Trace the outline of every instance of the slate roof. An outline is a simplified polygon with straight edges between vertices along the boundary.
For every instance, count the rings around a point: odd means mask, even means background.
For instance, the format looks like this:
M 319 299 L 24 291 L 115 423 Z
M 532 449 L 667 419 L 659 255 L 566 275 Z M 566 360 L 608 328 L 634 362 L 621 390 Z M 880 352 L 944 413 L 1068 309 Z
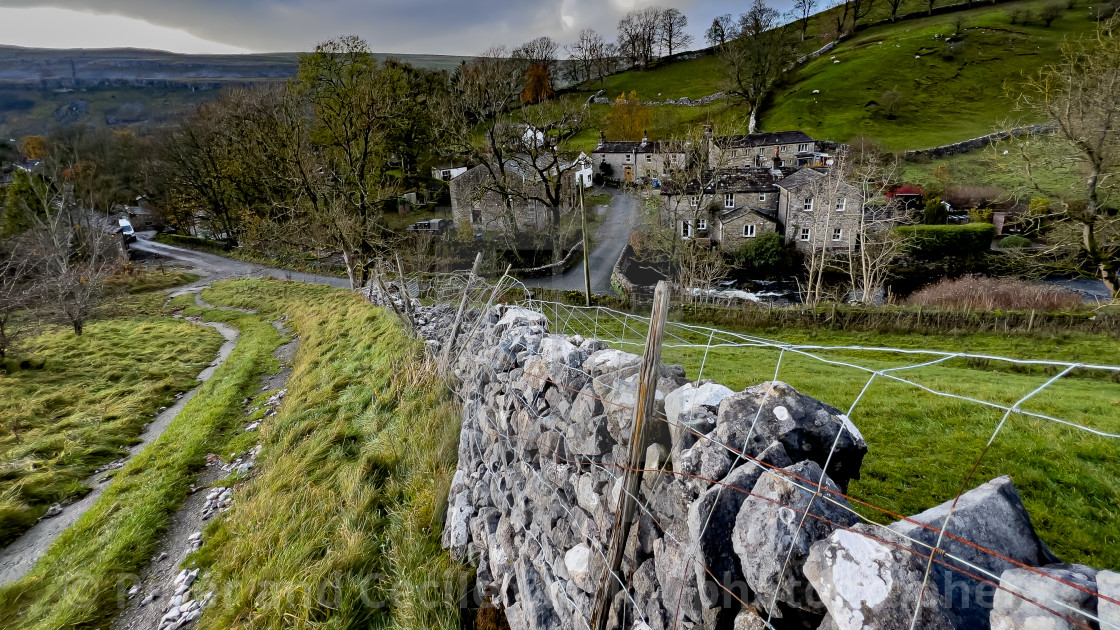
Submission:
M 756 167 L 730 168 L 704 171 L 701 177 L 681 186 L 677 185 L 673 182 L 663 182 L 662 187 L 662 194 L 697 194 L 703 182 L 704 194 L 717 194 L 731 192 L 752 192 L 757 193 L 778 191 L 777 183 L 796 173 L 799 167 L 783 167 L 779 169 L 772 169 Z
M 723 136 L 714 138 L 714 142 L 719 146 L 726 148 L 741 148 L 776 145 L 806 143 L 817 142 L 802 131 L 780 131 L 776 132 L 758 133 L 746 135 Z
M 611 154 L 620 153 L 659 153 L 673 149 L 668 143 L 657 141 L 612 141 L 610 142 L 602 142 L 594 149 L 593 154 L 604 153 Z M 676 152 L 684 152 L 678 149 Z
M 738 207 L 721 213 L 719 217 L 722 222 L 726 222 L 740 217 L 744 215 L 752 213 L 772 222 L 777 223 L 777 215 L 757 208 L 745 207 Z

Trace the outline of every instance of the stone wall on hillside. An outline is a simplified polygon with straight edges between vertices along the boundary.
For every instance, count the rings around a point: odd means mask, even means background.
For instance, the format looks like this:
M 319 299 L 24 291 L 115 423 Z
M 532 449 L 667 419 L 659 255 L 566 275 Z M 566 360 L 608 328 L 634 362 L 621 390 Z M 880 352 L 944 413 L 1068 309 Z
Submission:
M 995 478 L 963 495 L 954 509 L 940 555 L 923 590 L 929 555 L 950 510 L 947 503 L 886 527 L 865 523 L 842 494 L 859 472 L 867 447 L 857 427 L 840 411 L 800 393 L 784 382 L 767 382 L 737 392 L 712 381 L 690 381 L 681 366 L 664 365 L 657 384 L 657 418 L 645 461 L 636 519 L 627 542 L 622 571 L 627 586 L 612 601 L 609 627 L 643 630 L 710 628 L 908 629 L 922 592 L 916 627 L 937 629 L 992 628 L 1002 630 L 1034 628 L 1048 613 L 1028 601 L 1039 600 L 1077 622 L 1120 613 L 1120 607 L 1090 594 L 1097 589 L 1115 601 L 1120 587 L 1116 574 L 1058 562 L 1036 535 L 1010 478 Z M 554 334 L 545 315 L 512 305 L 469 314 L 474 336 L 455 340 L 454 374 L 463 408 L 458 467 L 451 486 L 442 542 L 455 558 L 477 568 L 477 592 L 504 611 L 513 630 L 585 628 L 605 565 L 605 553 L 621 496 L 640 358 L 593 339 Z M 435 306 L 418 312 L 419 328 L 435 352 L 443 345 L 454 310 Z M 1084 627 L 1060 619 L 1046 628 Z

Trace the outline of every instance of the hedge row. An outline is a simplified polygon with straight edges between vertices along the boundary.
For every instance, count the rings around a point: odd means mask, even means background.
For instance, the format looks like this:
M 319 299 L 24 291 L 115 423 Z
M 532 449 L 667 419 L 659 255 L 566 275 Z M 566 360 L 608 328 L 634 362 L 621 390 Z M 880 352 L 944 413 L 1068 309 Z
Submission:
M 938 259 L 948 256 L 969 256 L 982 253 L 989 250 L 995 234 L 995 226 L 989 223 L 971 223 L 960 225 L 911 225 L 898 227 L 897 231 L 908 238 L 908 253 L 919 258 L 930 259 Z

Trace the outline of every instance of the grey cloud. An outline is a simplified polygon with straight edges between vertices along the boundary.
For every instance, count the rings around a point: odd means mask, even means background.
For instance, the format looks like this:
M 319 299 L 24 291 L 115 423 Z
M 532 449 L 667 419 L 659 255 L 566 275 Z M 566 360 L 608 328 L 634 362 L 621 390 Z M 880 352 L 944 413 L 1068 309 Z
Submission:
M 670 2 L 651 2 L 647 0 L 552 0 L 511 2 L 507 0 L 333 0 L 317 2 L 310 0 L 51 0 L 43 3 L 33 0 L 0 0 L 0 6 L 47 6 L 122 15 L 146 20 L 155 24 L 183 29 L 203 38 L 260 51 L 309 50 L 320 41 L 344 34 L 356 34 L 366 39 L 374 50 L 385 52 L 448 54 L 475 54 L 494 44 L 514 45 L 540 35 L 549 35 L 563 44 L 572 40 L 581 28 L 590 26 L 613 38 L 618 18 L 629 8 L 654 4 L 678 7 L 690 18 L 690 29 L 701 43 L 703 30 L 715 14 L 745 10 L 746 0 L 677 0 Z

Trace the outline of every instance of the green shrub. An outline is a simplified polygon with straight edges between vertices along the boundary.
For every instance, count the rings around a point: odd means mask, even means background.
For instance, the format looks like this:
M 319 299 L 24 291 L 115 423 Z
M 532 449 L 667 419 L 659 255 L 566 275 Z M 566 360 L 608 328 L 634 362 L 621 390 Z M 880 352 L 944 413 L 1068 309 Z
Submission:
M 774 232 L 767 232 L 749 240 L 741 246 L 736 255 L 737 262 L 742 268 L 761 273 L 768 273 L 782 268 L 789 264 L 789 252 L 784 246 L 782 237 Z
M 950 256 L 970 256 L 988 251 L 995 234 L 994 224 L 986 223 L 971 223 L 963 225 L 910 225 L 897 228 L 898 233 L 907 238 L 908 253 L 917 257 L 927 259 L 938 259 Z
M 945 207 L 940 197 L 932 197 L 926 201 L 923 211 L 923 217 L 922 222 L 927 225 L 943 225 L 947 223 L 948 219 L 948 211 Z
M 1012 235 L 1004 238 L 999 242 L 999 246 L 1004 249 L 1013 248 L 1019 248 L 1031 246 L 1032 242 L 1029 239 L 1019 235 Z

